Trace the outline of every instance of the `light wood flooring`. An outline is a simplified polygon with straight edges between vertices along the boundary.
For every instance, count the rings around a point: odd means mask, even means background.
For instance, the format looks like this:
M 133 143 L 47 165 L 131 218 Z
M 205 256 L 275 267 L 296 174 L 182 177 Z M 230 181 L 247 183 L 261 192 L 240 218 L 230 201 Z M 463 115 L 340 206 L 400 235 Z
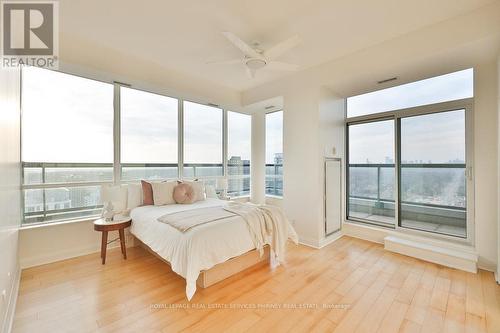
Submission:
M 471 274 L 385 251 L 381 245 L 347 237 L 343 238 L 320 250 L 290 244 L 286 264 L 273 270 L 266 266 L 255 267 L 223 281 L 207 289 L 199 289 L 190 304 L 185 297 L 185 281 L 170 270 L 168 266 L 141 248 L 130 248 L 128 260 L 122 260 L 118 249 L 109 251 L 107 264 L 102 267 L 98 253 L 25 270 L 23 270 L 13 332 L 174 332 L 178 331 L 217 332 L 284 332 L 288 331 L 299 332 L 500 332 L 500 288 L 494 281 L 493 274 L 485 271 Z

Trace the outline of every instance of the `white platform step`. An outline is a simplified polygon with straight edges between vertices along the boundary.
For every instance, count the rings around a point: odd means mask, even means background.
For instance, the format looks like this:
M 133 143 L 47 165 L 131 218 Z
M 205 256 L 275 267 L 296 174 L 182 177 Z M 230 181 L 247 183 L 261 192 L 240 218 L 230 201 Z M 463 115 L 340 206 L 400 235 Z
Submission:
M 422 240 L 400 237 L 392 235 L 384 237 L 384 246 L 386 250 L 413 257 L 450 267 L 455 268 L 474 273 L 477 273 L 477 266 L 478 256 L 471 248 L 449 244 L 442 242 L 429 242 L 426 240 Z

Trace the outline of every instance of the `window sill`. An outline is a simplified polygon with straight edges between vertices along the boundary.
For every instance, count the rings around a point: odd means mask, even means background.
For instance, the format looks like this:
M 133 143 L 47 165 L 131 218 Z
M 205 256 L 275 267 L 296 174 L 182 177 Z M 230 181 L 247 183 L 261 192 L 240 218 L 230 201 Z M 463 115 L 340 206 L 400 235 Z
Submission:
M 267 194 L 264 196 L 267 198 L 276 199 L 283 200 L 283 196 L 280 196 Z
M 92 222 L 97 219 L 99 218 L 99 214 L 94 216 L 90 216 L 83 218 L 79 219 L 63 220 L 52 222 L 45 222 L 33 224 L 32 225 L 28 224 L 22 224 L 19 229 L 20 230 L 27 230 L 41 228 L 56 226 L 66 225 L 68 224 L 79 223 Z

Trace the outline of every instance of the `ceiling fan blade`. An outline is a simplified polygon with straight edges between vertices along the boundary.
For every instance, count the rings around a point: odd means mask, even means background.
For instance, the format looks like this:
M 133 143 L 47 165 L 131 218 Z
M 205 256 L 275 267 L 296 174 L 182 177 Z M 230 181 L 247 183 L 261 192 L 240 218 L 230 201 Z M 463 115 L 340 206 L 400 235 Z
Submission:
M 209 61 L 205 63 L 207 64 L 223 65 L 230 64 L 241 64 L 243 63 L 243 59 L 239 58 L 241 59 L 219 60 L 221 61 Z
M 294 71 L 298 70 L 299 66 L 295 64 L 285 63 L 286 62 L 270 61 L 265 67 L 266 69 L 284 71 Z
M 262 56 L 250 46 L 238 37 L 232 33 L 230 32 L 222 32 L 223 35 L 234 45 L 239 49 L 247 56 L 253 58 L 262 58 Z
M 285 53 L 298 45 L 301 41 L 300 37 L 296 35 L 286 40 L 281 42 L 264 52 L 265 57 L 270 60 L 276 59 Z
M 255 76 L 256 71 L 251 69 L 247 67 L 246 70 L 247 76 L 251 79 L 253 79 Z

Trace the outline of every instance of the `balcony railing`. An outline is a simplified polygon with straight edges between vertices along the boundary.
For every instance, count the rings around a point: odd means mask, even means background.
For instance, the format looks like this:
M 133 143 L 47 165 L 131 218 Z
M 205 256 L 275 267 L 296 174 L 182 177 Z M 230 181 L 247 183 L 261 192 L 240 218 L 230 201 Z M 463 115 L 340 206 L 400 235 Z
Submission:
M 100 194 L 101 185 L 114 183 L 113 163 L 57 163 L 35 162 L 22 162 L 23 183 L 22 187 L 23 193 L 24 223 L 38 223 L 95 216 L 99 214 L 102 208 Z M 121 163 L 121 182 L 135 182 L 142 179 L 179 179 L 178 164 Z M 228 194 L 233 197 L 241 196 L 250 194 L 250 173 L 249 165 L 228 165 Z M 184 164 L 183 177 L 203 179 L 207 184 L 215 185 L 217 177 L 224 176 L 223 164 Z
M 270 195 L 279 196 L 283 196 L 283 164 L 266 164 L 266 175 L 265 184 L 266 194 Z
M 458 236 L 465 237 L 466 228 L 465 163 L 448 163 L 442 164 L 430 163 L 426 164 L 422 163 L 417 164 L 402 163 L 401 168 L 400 184 L 401 192 L 400 209 L 399 213 L 402 226 Z M 395 225 L 395 164 L 349 164 L 349 217 L 359 219 L 367 220 L 378 224 Z

